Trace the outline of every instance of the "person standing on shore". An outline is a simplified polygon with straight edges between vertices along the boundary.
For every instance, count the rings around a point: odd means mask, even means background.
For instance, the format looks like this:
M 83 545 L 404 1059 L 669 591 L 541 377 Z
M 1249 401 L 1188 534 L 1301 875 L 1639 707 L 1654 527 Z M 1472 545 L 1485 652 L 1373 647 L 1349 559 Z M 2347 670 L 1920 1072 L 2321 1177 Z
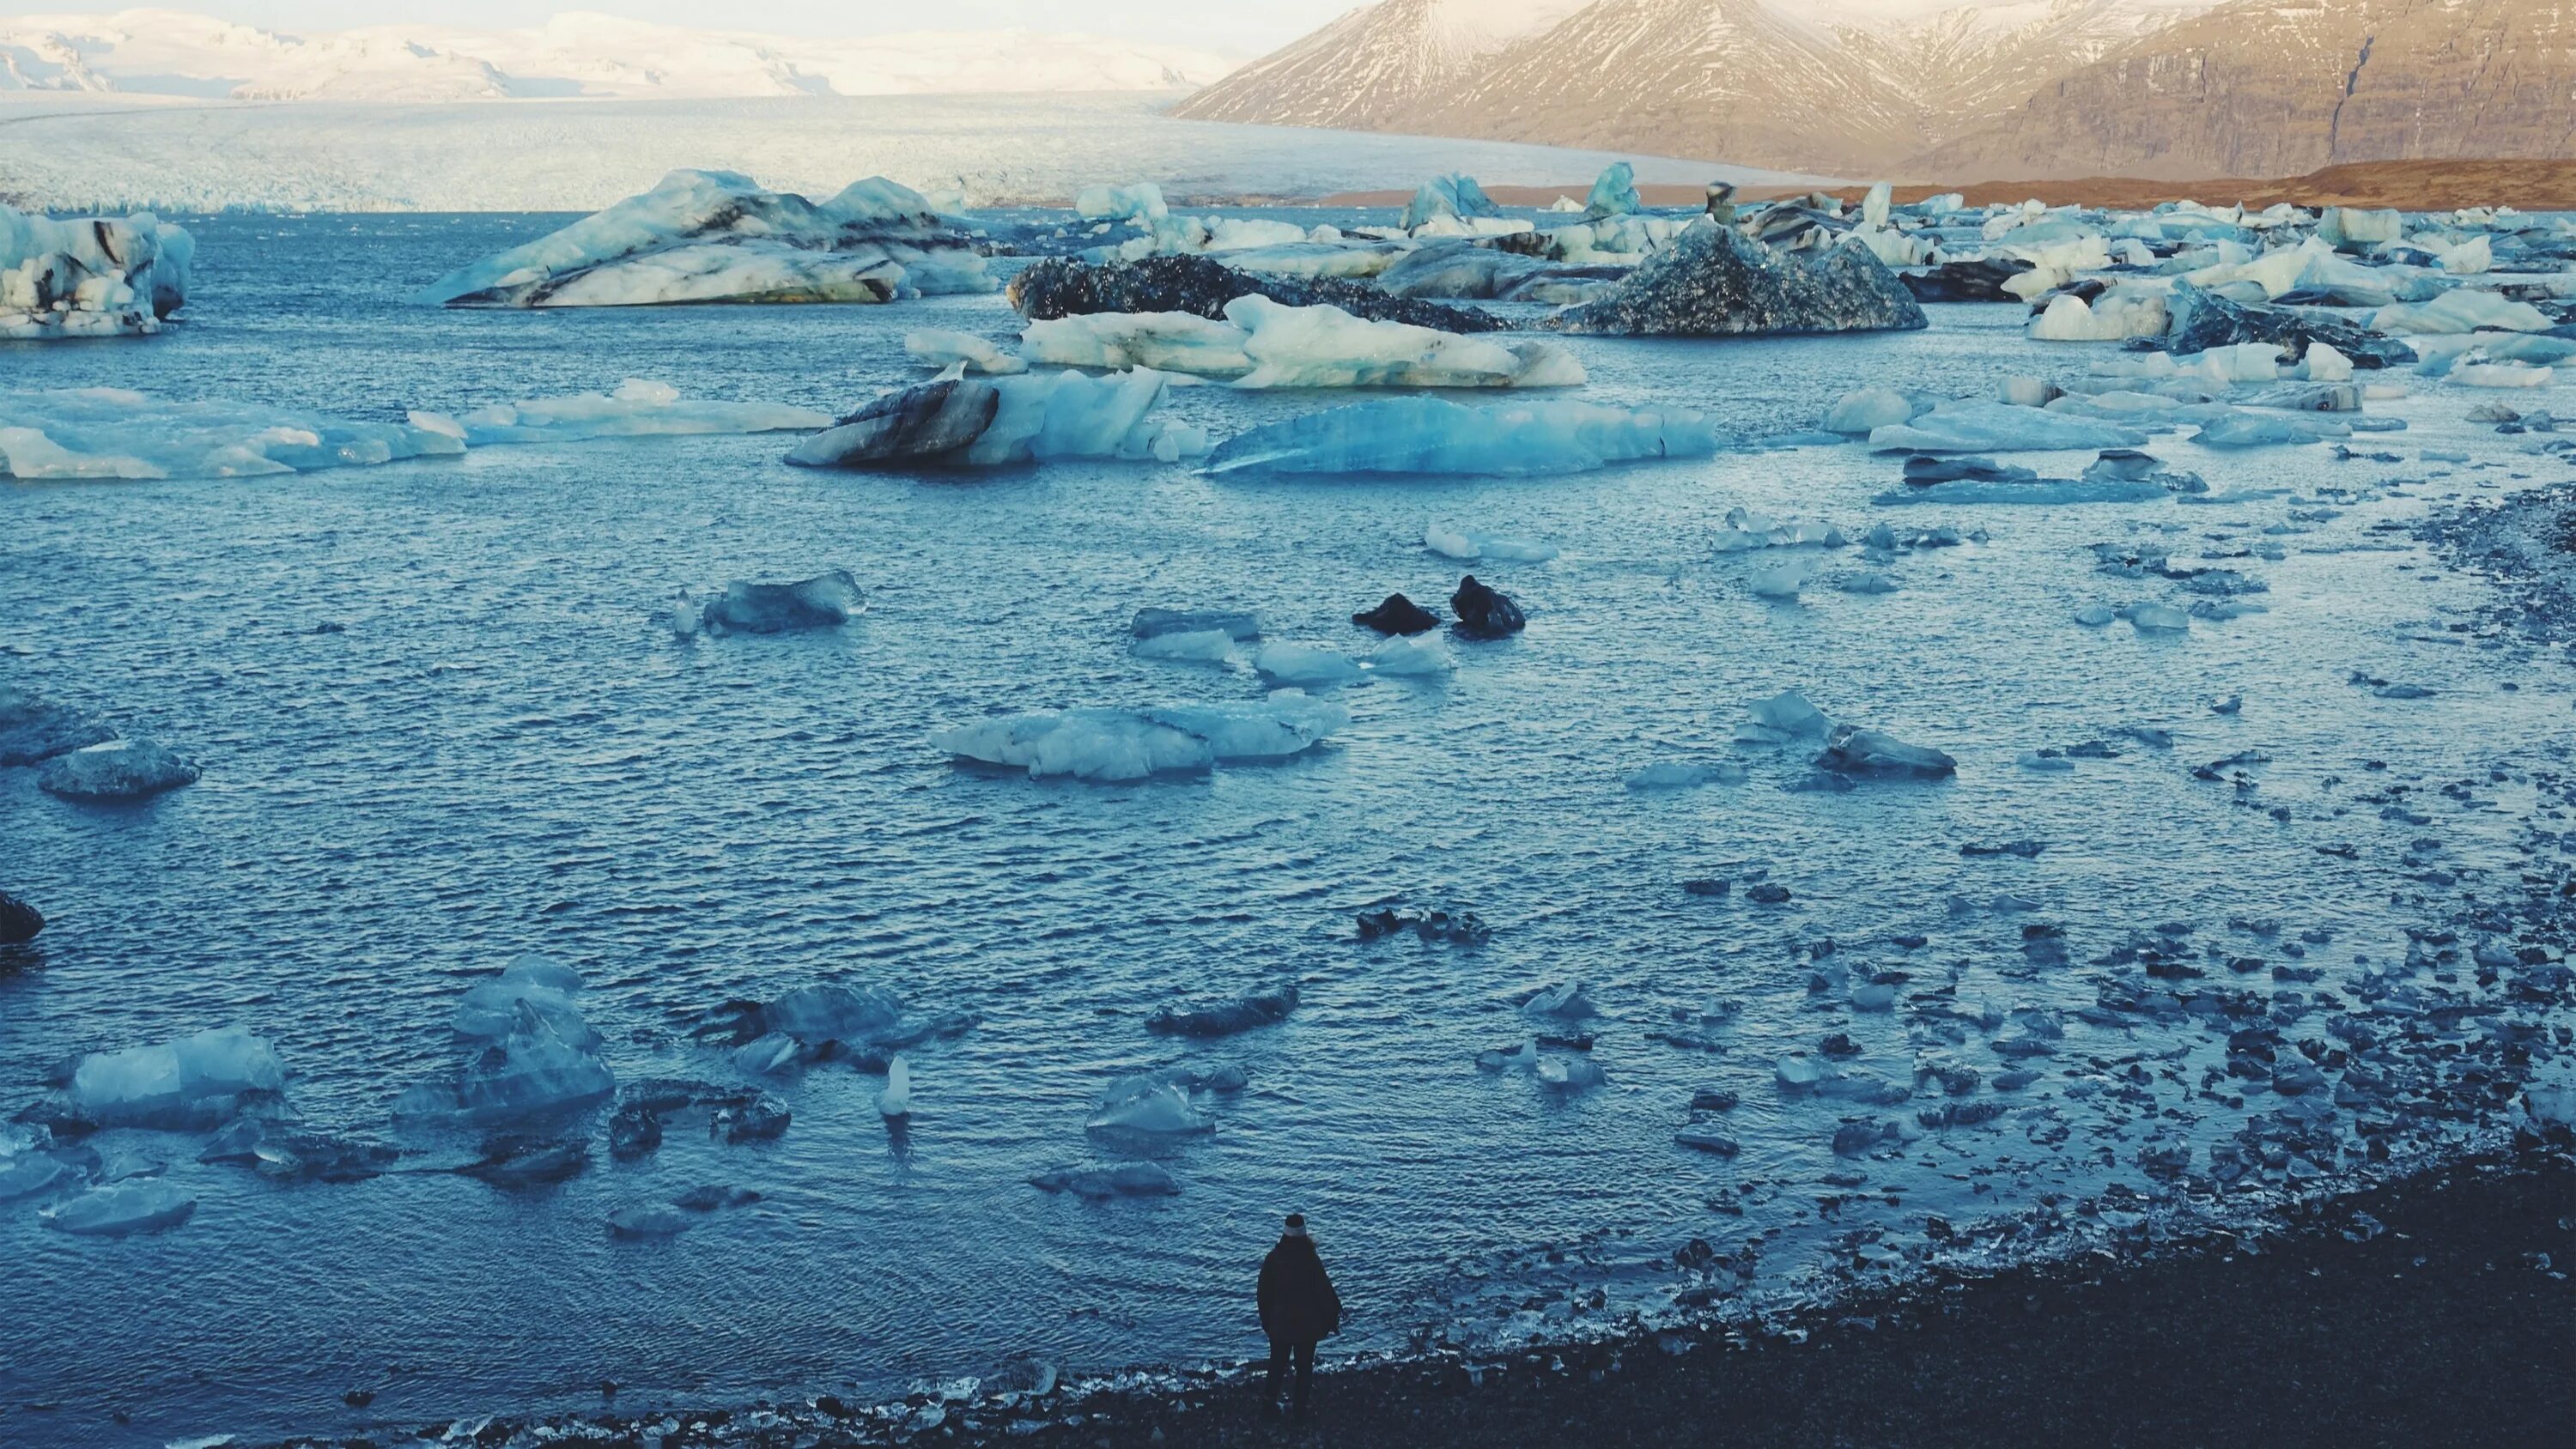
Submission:
M 1305 1420 L 1317 1342 L 1338 1330 L 1342 1306 L 1299 1212 L 1288 1214 L 1282 1237 L 1264 1259 L 1258 1278 L 1257 1300 L 1260 1322 L 1270 1344 L 1263 1409 L 1264 1416 L 1277 1414 L 1282 1381 L 1293 1368 L 1292 1423 Z

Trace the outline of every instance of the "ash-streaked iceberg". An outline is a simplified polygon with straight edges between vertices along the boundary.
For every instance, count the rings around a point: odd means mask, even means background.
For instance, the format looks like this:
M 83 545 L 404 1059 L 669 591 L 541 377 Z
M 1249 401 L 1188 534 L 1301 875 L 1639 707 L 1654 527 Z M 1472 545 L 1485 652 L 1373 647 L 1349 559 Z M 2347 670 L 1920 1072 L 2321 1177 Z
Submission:
M 1558 314 L 1550 323 L 1564 331 L 1616 335 L 1760 335 L 1922 329 L 1929 321 L 1912 295 L 1866 247 L 1846 242 L 1817 259 L 1776 249 L 1705 219 L 1642 265 L 1609 295 Z
M 1711 456 L 1718 442 L 1706 417 L 1685 409 L 1630 409 L 1563 399 L 1474 408 L 1437 398 L 1408 397 L 1353 404 L 1258 427 L 1226 441 L 1211 455 L 1206 471 L 1215 474 L 1249 471 L 1298 474 L 1452 474 L 1530 476 L 1584 472 L 1620 462 Z
M 879 177 L 857 182 L 824 202 L 767 190 L 745 175 L 720 171 L 677 170 L 652 188 L 551 234 L 458 269 L 421 290 L 413 300 L 430 305 L 509 307 L 629 306 L 680 303 L 878 303 L 924 295 L 987 292 L 997 289 L 969 235 L 941 219 L 922 195 Z
M 184 304 L 190 282 L 194 243 L 190 232 L 143 212 L 123 219 L 106 217 L 54 219 L 26 214 L 0 204 L 0 340 L 33 340 L 151 334 Z
M 1140 368 L 1095 379 L 1074 372 L 981 379 L 953 376 L 884 394 L 790 450 L 786 461 L 800 466 L 863 469 L 906 468 L 986 468 L 1063 459 L 1184 460 L 1207 452 L 1206 435 L 1193 425 L 1150 417 L 1171 381 L 1162 373 Z

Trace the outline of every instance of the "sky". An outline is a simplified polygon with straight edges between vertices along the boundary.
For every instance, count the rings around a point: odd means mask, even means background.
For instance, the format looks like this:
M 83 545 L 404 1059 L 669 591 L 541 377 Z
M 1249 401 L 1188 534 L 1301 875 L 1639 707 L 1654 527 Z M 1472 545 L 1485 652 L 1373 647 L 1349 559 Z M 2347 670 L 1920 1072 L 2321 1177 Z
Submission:
M 489 28 L 521 28 L 556 10 L 589 10 L 696 28 L 838 36 L 922 29 L 967 30 L 1010 27 L 1107 35 L 1247 55 L 1268 52 L 1359 4 L 1362 0 L 943 0 L 928 6 L 913 0 L 742 0 L 720 5 L 710 0 L 568 0 L 561 5 L 530 4 L 523 0 L 0 0 L 0 13 L 102 13 L 148 5 L 203 13 L 268 29 L 320 31 L 393 23 Z

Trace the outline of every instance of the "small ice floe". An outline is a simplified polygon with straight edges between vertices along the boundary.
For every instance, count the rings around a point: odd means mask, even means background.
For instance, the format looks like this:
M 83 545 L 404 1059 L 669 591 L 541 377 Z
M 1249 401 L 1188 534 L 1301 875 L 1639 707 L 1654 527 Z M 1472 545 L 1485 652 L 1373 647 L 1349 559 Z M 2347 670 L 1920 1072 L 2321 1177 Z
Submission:
M 737 580 L 726 585 L 721 593 L 701 599 L 684 590 L 672 606 L 671 620 L 674 633 L 683 638 L 699 634 L 769 634 L 836 627 L 865 612 L 865 600 L 850 570 L 836 568 L 802 581 L 783 583 Z
M 1145 1023 L 1148 1033 L 1204 1039 L 1233 1035 L 1286 1020 L 1299 1004 L 1299 991 L 1293 982 L 1262 988 L 1228 1000 L 1192 1007 L 1165 1007 L 1154 1012 Z
M 1456 667 L 1456 661 L 1445 644 L 1436 638 L 1395 636 L 1385 639 L 1366 656 L 1364 662 L 1370 673 L 1399 678 L 1433 678 L 1452 673 Z
M 416 425 L 347 420 L 289 408 L 214 400 L 172 401 L 119 387 L 42 391 L 0 391 L 0 476 L 28 480 L 223 478 L 266 476 L 462 454 L 466 445 L 458 435 Z
M 687 400 L 669 383 L 629 378 L 608 394 L 582 394 L 474 409 L 454 417 L 415 410 L 408 415 L 413 426 L 456 437 L 471 447 L 510 443 L 554 443 L 622 437 L 809 431 L 830 425 L 830 416 L 809 409 L 769 403 Z
M 1909 744 L 1885 733 L 1845 724 L 1835 727 L 1813 762 L 1818 771 L 1847 777 L 1937 779 L 1956 774 L 1956 760 L 1937 749 Z
M 471 1051 L 455 1075 L 407 1089 L 395 1105 L 396 1118 L 429 1123 L 457 1122 L 492 1125 L 559 1112 L 603 1100 L 615 1091 L 613 1075 L 597 1054 L 598 1039 L 569 999 L 580 983 L 569 969 L 540 958 L 521 957 L 497 979 L 472 990 L 458 1012 L 459 1038 Z
M 204 1032 L 165 1044 L 86 1054 L 74 1066 L 68 1094 L 71 1106 L 82 1119 L 100 1126 L 135 1126 L 182 1130 L 218 1124 L 239 1114 L 247 1102 L 274 1098 L 284 1089 L 286 1070 L 273 1045 L 237 1027 Z
M 1627 790 L 1644 793 L 1686 790 L 1714 783 L 1737 784 L 1748 778 L 1745 767 L 1734 762 L 1691 763 L 1673 761 L 1648 765 L 1630 774 L 1624 782 Z
M 961 365 L 968 371 L 992 375 L 1013 375 L 1026 371 L 1027 362 L 987 339 L 970 333 L 946 329 L 918 329 L 906 334 L 903 345 L 907 356 L 936 370 Z
M 121 1236 L 166 1230 L 186 1222 L 198 1205 L 195 1198 L 173 1184 L 144 1177 L 93 1188 L 42 1214 L 46 1226 L 71 1234 L 87 1236 Z
M 890 1122 L 899 1122 L 908 1118 L 912 1110 L 912 1085 L 909 1065 L 904 1057 L 898 1054 L 889 1061 L 886 1086 L 878 1093 L 876 1105 L 881 1117 Z
M 1425 549 L 1452 560 L 1466 561 L 1547 562 L 1559 556 L 1560 550 L 1552 545 L 1433 522 L 1426 526 L 1423 538 Z
M 38 775 L 38 786 L 49 793 L 68 798 L 95 801 L 140 799 L 191 784 L 201 778 L 201 768 L 148 738 L 111 739 L 55 756 Z
M 1161 774 L 1203 772 L 1220 763 L 1283 759 L 1305 752 L 1349 723 L 1347 711 L 1294 689 L 1280 689 L 1264 700 L 1217 704 L 1164 706 L 1141 709 L 1081 708 L 992 718 L 938 732 L 930 743 L 957 758 L 1028 771 L 1032 776 L 1065 776 L 1094 781 L 1135 781 Z
M 1880 427 L 1869 435 L 1872 450 L 1929 453 L 1986 453 L 2027 450 L 2099 449 L 2143 446 L 2147 440 L 2141 432 L 2109 423 L 2045 410 L 1992 402 L 1948 402 L 1908 422 Z

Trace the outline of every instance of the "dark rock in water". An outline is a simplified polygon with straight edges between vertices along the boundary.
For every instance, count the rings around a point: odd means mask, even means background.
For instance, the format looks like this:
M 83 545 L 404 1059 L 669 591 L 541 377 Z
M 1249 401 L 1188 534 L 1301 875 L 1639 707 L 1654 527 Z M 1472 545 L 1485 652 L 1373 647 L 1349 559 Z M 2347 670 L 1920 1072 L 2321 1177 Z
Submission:
M 839 626 L 865 610 L 864 598 L 850 570 L 833 569 L 815 577 L 794 583 L 729 582 L 723 595 L 708 602 L 702 616 L 707 625 L 729 631 L 762 634 Z
M 1260 638 L 1261 631 L 1257 615 L 1246 611 L 1197 610 L 1177 610 L 1147 607 L 1137 611 L 1130 626 L 1134 638 L 1147 639 L 1175 633 L 1202 632 L 1221 632 L 1238 641 Z
M 718 1109 L 710 1119 L 710 1134 L 730 1143 L 776 1139 L 784 1134 L 791 1122 L 791 1113 L 785 1105 L 765 1095 L 756 1096 L 747 1102 Z
M 1844 724 L 1835 728 L 1825 749 L 1812 761 L 1820 770 L 1843 776 L 1932 779 L 1955 775 L 1955 759 L 1938 750 L 1905 743 L 1887 734 Z
M 2019 302 L 2024 300 L 2003 289 L 2003 282 L 2033 268 L 2033 263 L 2009 257 L 1985 257 L 1947 262 L 1929 268 L 1900 272 L 1897 279 L 1919 303 Z
M 151 739 L 114 740 L 84 747 L 55 757 L 38 777 L 38 786 L 50 793 L 74 799 L 107 800 L 138 799 L 191 784 L 200 778 L 200 768 L 152 741 Z
M 0 686 L 0 768 L 35 764 L 79 748 L 113 739 L 116 731 L 90 715 L 67 706 L 42 701 L 12 687 Z
M 1353 623 L 1385 635 L 1412 635 L 1438 628 L 1440 621 L 1439 616 L 1415 603 L 1402 593 L 1390 594 L 1378 607 L 1352 615 Z
M 1548 324 L 1563 331 L 1617 335 L 1764 335 L 1924 328 L 1929 321 L 1913 298 L 1869 251 L 1855 243 L 1841 244 L 1814 261 L 1785 254 L 1723 227 L 1702 222 L 1641 266 L 1608 297 L 1558 313 Z
M 2247 343 L 2271 343 L 2290 348 L 2295 358 L 2304 358 L 2309 346 L 2321 342 L 2347 357 L 2356 368 L 2367 369 L 2412 364 L 2417 356 L 2407 344 L 2370 332 L 2359 323 L 2334 315 L 2272 305 L 2232 301 L 2179 280 L 2168 300 L 2170 322 L 2162 343 L 2165 350 L 2178 355 L 2196 353 L 2215 347 Z
M 1432 909 L 1382 910 L 1360 914 L 1357 918 L 1358 937 L 1363 942 L 1381 939 L 1405 930 L 1412 930 L 1423 941 L 1442 941 L 1466 944 L 1480 944 L 1490 939 L 1492 929 L 1472 912 Z
M 5 891 L 0 891 L 0 945 L 19 944 L 33 939 L 45 926 L 46 920 L 33 905 Z
M 1163 1008 L 1147 1019 L 1146 1029 L 1153 1034 L 1208 1038 L 1230 1035 L 1283 1021 L 1298 1005 L 1298 990 L 1292 983 L 1207 1007 L 1192 1009 Z
M 2024 483 L 2038 481 L 2035 470 L 2014 465 L 2003 465 L 1988 457 L 1967 455 L 1951 456 L 1916 454 L 1907 457 L 1902 465 L 1904 481 L 1910 485 L 1923 486 L 1957 480 Z
M 615 1160 L 630 1161 L 656 1151 L 663 1141 L 663 1125 L 655 1112 L 641 1105 L 631 1102 L 617 1109 L 608 1122 L 608 1136 L 611 1155 Z
M 989 427 L 997 413 L 1001 394 L 991 382 L 964 378 L 936 381 L 890 392 L 873 399 L 831 427 L 806 438 L 787 454 L 787 461 L 800 466 L 856 468 L 941 464 L 967 448 Z
M 1792 892 L 1786 887 L 1770 882 L 1762 882 L 1749 887 L 1746 892 L 1747 899 L 1760 904 L 1783 904 L 1792 899 Z
M 1099 313 L 1183 312 L 1220 320 L 1226 304 L 1242 296 L 1257 295 L 1291 306 L 1330 305 L 1367 320 L 1392 321 L 1457 333 L 1503 331 L 1508 324 L 1483 311 L 1395 296 L 1373 285 L 1341 279 L 1309 279 L 1243 272 L 1202 256 L 1154 256 L 1135 261 L 1095 264 L 1068 258 L 1050 258 L 1033 263 L 1010 282 L 1006 297 L 1025 318 L 1040 320 Z
M 1526 628 L 1526 616 L 1514 601 L 1469 575 L 1464 577 L 1449 601 L 1457 617 L 1456 632 L 1473 639 L 1499 639 Z

